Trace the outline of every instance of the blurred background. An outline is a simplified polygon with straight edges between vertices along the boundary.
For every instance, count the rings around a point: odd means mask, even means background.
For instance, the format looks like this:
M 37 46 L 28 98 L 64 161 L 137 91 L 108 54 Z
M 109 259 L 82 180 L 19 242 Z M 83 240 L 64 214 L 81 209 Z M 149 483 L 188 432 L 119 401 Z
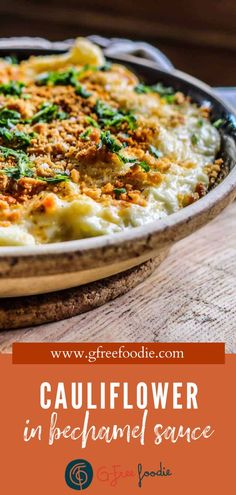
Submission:
M 59 40 L 75 37 L 79 35 L 98 34 L 110 37 L 123 37 L 139 40 L 145 40 L 160 48 L 172 61 L 176 67 L 198 77 L 215 86 L 236 86 L 236 0 L 114 0 L 110 1 L 106 0 L 0 0 L 1 37 L 18 36 L 41 36 L 53 40 Z

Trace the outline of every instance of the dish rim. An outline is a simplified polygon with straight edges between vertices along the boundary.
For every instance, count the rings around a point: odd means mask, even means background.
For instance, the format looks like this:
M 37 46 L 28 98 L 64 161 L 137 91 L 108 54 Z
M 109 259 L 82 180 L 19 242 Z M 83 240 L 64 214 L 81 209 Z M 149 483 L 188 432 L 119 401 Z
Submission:
M 190 205 L 162 219 L 158 219 L 138 227 L 127 228 L 121 232 L 68 241 L 63 241 L 54 243 L 28 246 L 0 246 L 0 258 L 17 258 L 29 256 L 34 257 L 42 255 L 63 254 L 90 251 L 107 247 L 118 246 L 131 241 L 142 240 L 152 235 L 161 234 L 186 223 L 190 223 L 216 205 L 221 200 L 234 193 L 236 197 L 236 164 L 223 181 L 210 191 L 202 198 Z M 229 104 L 220 98 L 209 85 L 195 77 L 174 68 L 171 72 L 159 68 L 154 62 L 128 55 L 120 55 L 107 58 L 116 62 L 154 69 L 165 75 L 176 77 L 181 82 L 189 84 L 205 92 L 206 96 L 212 98 L 223 107 L 223 109 L 236 119 L 236 110 Z M 12 52 L 17 53 L 30 52 L 33 54 L 46 53 L 63 53 L 65 50 L 38 49 L 22 48 L 10 49 L 1 47 L 0 53 Z

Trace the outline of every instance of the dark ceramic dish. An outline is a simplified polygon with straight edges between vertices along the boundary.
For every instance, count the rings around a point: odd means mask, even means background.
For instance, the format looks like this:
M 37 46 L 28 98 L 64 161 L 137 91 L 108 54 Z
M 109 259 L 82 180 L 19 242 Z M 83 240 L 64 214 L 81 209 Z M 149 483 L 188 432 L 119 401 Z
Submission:
M 160 81 L 166 86 L 172 86 L 175 90 L 179 90 L 191 97 L 193 101 L 200 105 L 207 102 L 211 105 L 212 113 L 212 121 L 223 119 L 225 124 L 221 127 L 221 146 L 220 155 L 223 159 L 225 169 L 229 172 L 217 186 L 204 197 L 193 204 L 161 220 L 149 223 L 143 226 L 124 231 L 120 233 L 92 238 L 32 247 L 6 247 L 0 248 L 0 297 L 49 292 L 82 284 L 120 272 L 156 256 L 161 261 L 175 241 L 184 237 L 203 225 L 213 218 L 236 197 L 236 116 L 233 110 L 218 98 L 214 94 L 210 87 L 198 80 L 188 75 L 175 70 L 171 73 L 156 68 L 154 63 L 135 59 L 129 56 L 111 59 L 124 64 L 137 74 L 145 83 L 152 84 Z M 14 50 L 14 54 L 20 59 L 27 58 L 31 55 L 38 55 L 63 52 L 57 51 L 34 49 L 30 50 L 22 49 Z M 12 55 L 8 49 L 1 49 L 0 56 Z

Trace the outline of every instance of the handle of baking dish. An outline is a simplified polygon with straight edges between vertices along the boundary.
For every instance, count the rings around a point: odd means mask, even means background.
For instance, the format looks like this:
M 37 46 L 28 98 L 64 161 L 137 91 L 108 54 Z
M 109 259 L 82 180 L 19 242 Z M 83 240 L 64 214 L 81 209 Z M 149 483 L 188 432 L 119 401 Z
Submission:
M 157 48 L 150 44 L 142 41 L 132 41 L 127 39 L 113 38 L 110 39 L 95 35 L 87 37 L 92 41 L 102 47 L 105 55 L 109 57 L 132 56 L 132 60 L 135 61 L 135 58 L 139 62 L 140 60 L 144 60 L 154 62 L 155 66 L 166 71 L 173 71 L 174 67 L 171 61 L 167 58 L 165 54 Z
M 87 38 L 97 44 L 103 49 L 105 55 L 109 57 L 132 57 L 132 60 L 139 62 L 143 60 L 155 63 L 155 66 L 166 71 L 173 71 L 174 67 L 171 62 L 162 51 L 148 43 L 141 41 L 133 41 L 125 39 L 113 38 L 110 39 L 96 35 L 92 35 Z M 70 39 L 62 41 L 50 41 L 46 39 L 37 37 L 13 37 L 9 38 L 0 38 L 0 49 L 31 49 L 29 48 L 48 50 L 67 50 L 74 43 L 74 39 Z

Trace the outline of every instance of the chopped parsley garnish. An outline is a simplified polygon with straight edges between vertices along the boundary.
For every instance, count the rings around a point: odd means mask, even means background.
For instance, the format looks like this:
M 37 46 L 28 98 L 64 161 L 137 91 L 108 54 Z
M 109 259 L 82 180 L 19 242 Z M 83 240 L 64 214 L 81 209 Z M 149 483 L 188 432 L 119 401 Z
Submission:
M 3 172 L 10 178 L 17 181 L 18 180 L 23 177 L 33 177 L 34 174 L 32 170 L 28 167 L 23 169 L 21 167 L 21 170 L 18 166 L 16 167 L 8 167 L 1 170 L 0 169 L 0 173 Z
M 56 115 L 56 119 L 61 120 L 69 119 L 68 118 L 68 113 L 63 111 L 64 110 L 61 110 L 59 109 Z
M 197 135 L 196 134 L 192 134 L 191 139 L 192 144 L 195 145 L 198 143 L 199 139 Z
M 149 148 L 149 153 L 153 155 L 156 158 L 160 158 L 162 156 L 162 152 L 157 149 L 154 145 L 150 145 Z
M 150 166 L 144 161 L 140 161 L 136 158 L 132 158 L 127 156 L 122 155 L 120 152 L 121 149 L 123 149 L 123 144 L 119 143 L 111 134 L 109 130 L 105 130 L 107 131 L 102 131 L 100 136 L 101 140 L 101 145 L 103 146 L 109 151 L 116 154 L 119 159 L 120 159 L 122 163 L 130 163 L 134 165 L 136 164 L 140 166 L 146 173 L 150 170 Z
M 152 92 L 152 87 L 150 86 L 145 85 L 141 83 L 139 83 L 136 87 L 135 85 L 134 91 L 139 94 L 147 94 L 151 92 Z
M 223 119 L 219 119 L 215 121 L 215 123 L 214 121 L 212 125 L 216 128 L 218 129 L 219 128 L 225 123 L 225 120 Z
M 44 102 L 41 106 L 39 111 L 31 118 L 30 123 L 34 124 L 37 123 L 45 123 L 50 122 L 57 119 L 61 120 L 66 119 L 68 115 L 60 109 L 58 105 L 48 102 Z
M 10 141 L 12 140 L 13 132 L 8 129 L 4 127 L 0 127 L 0 137 L 1 137 L 6 141 Z
M 0 126 L 2 127 L 11 128 L 21 120 L 21 114 L 18 112 L 14 110 L 11 110 L 5 107 L 0 110 Z
M 116 116 L 118 112 L 118 110 L 117 109 L 112 107 L 108 104 L 100 100 L 97 100 L 95 108 L 95 112 L 102 123 L 103 122 L 109 120 L 110 120 Z
M 14 55 L 9 55 L 5 57 L 4 56 L 4 60 L 12 65 L 18 65 L 18 60 L 16 56 Z
M 16 181 L 23 177 L 34 177 L 34 172 L 32 169 L 32 164 L 28 155 L 19 149 L 19 151 L 6 147 L 0 146 L 0 153 L 7 159 L 11 157 L 15 158 L 16 162 L 16 166 L 6 167 L 0 170 L 0 173 L 4 173 L 6 175 L 10 178 Z M 36 179 L 41 180 L 48 183 L 55 184 L 64 181 L 68 181 L 69 177 L 67 173 L 59 173 L 51 177 L 47 177 L 35 176 Z
M 135 163 L 137 162 L 137 158 L 132 158 L 125 156 L 124 156 L 119 153 L 117 153 L 117 155 L 123 163 Z
M 120 151 L 123 147 L 111 134 L 109 130 L 105 131 L 102 131 L 100 136 L 101 138 L 101 144 L 107 148 L 107 150 L 113 153 L 116 153 Z
M 121 194 L 125 194 L 127 192 L 125 188 L 114 188 L 113 192 L 115 193 L 116 199 L 120 199 L 119 198 Z
M 170 104 L 174 103 L 175 98 L 175 94 L 166 94 L 168 95 L 163 95 L 163 98 L 164 96 L 166 102 Z
M 91 134 L 92 130 L 91 126 L 90 128 L 89 126 L 85 131 L 80 134 L 80 139 L 87 141 L 89 140 L 89 135 Z
M 138 162 L 138 165 L 146 172 L 150 171 L 150 166 L 144 161 L 140 161 L 142 162 Z
M 99 128 L 99 126 L 95 119 L 91 118 L 93 117 L 87 116 L 86 117 L 86 122 L 93 126 L 93 127 L 98 128 Z
M 81 85 L 83 84 L 77 83 L 75 89 L 75 93 L 83 98 L 87 99 L 87 98 L 91 96 L 91 93 L 87 91 L 88 90 Z
M 61 182 L 66 182 L 70 179 L 69 178 L 68 174 L 64 173 L 60 173 L 62 174 L 57 174 L 52 177 L 44 177 L 38 176 L 37 179 L 44 181 L 48 183 L 55 184 Z
M 6 147 L 0 146 L 0 152 L 6 159 L 10 157 L 11 156 L 16 159 L 17 165 L 14 167 L 7 167 L 1 170 L 1 172 L 3 172 L 9 177 L 15 180 L 17 180 L 21 178 L 22 177 L 33 177 L 33 172 L 31 168 L 31 164 L 28 155 L 22 151 L 17 151 Z
M 52 86 L 57 85 L 69 85 L 76 86 L 77 82 L 77 76 L 78 72 L 76 68 L 71 68 L 66 71 L 60 72 L 53 72 L 53 71 L 45 73 L 39 75 L 36 80 L 36 84 L 40 85 L 48 85 Z
M 69 68 L 68 70 L 62 71 L 50 71 L 39 75 L 36 80 L 36 84 L 41 85 L 70 85 L 76 87 L 78 83 L 78 80 L 83 78 L 88 71 L 107 71 L 111 68 L 112 64 L 109 62 L 105 62 L 105 64 L 99 67 L 88 64 L 86 64 L 79 70 L 73 67 Z
M 80 71 L 74 68 L 70 68 L 66 71 L 60 72 L 51 72 L 45 73 L 41 75 L 35 80 L 38 85 L 48 85 L 52 86 L 57 85 L 69 85 L 74 87 L 76 94 L 84 98 L 88 98 L 91 94 L 78 82 L 78 77 L 81 76 L 81 72 L 84 68 Z
M 0 170 L 0 173 L 3 173 L 13 180 L 18 180 L 23 177 L 34 177 L 34 173 L 32 169 L 32 164 L 28 155 L 22 151 L 13 150 L 13 149 L 1 146 L 0 147 L 0 153 L 7 159 L 11 157 L 15 158 L 16 162 L 16 166 L 6 167 Z M 51 177 L 46 177 L 36 176 L 35 178 L 43 181 L 48 183 L 55 184 L 64 181 L 68 181 L 69 177 L 67 173 L 59 173 Z
M 129 163 L 134 164 L 131 166 L 138 165 L 146 172 L 150 171 L 150 166 L 144 161 L 140 161 L 136 158 L 132 158 L 125 156 L 121 155 L 121 153 L 116 153 L 120 160 L 124 163 Z
M 133 130 L 137 127 L 136 118 L 131 112 L 127 112 L 119 110 L 100 100 L 97 100 L 96 105 L 94 110 L 98 117 L 99 123 L 104 127 L 119 127 L 122 123 L 127 123 L 129 128 Z
M 12 148 L 16 149 L 21 148 L 26 148 L 30 144 L 31 140 L 36 134 L 32 132 L 28 134 L 15 128 L 16 124 L 22 121 L 21 118 L 21 114 L 18 112 L 5 107 L 0 110 L 0 137 L 3 142 L 6 146 L 10 146 L 9 150 Z
M 200 127 L 202 127 L 204 122 L 203 119 L 198 119 L 197 123 L 198 127 L 202 128 Z
M 162 97 L 173 96 L 174 98 L 174 89 L 171 87 L 165 87 L 162 83 L 158 83 L 150 86 L 139 83 L 134 89 L 136 93 L 140 94 L 144 94 L 153 93 L 151 92 L 157 93 Z
M 27 147 L 30 143 L 32 138 L 35 137 L 35 133 L 31 133 L 27 134 L 24 132 L 17 130 L 19 129 L 11 130 L 9 129 L 4 127 L 0 127 L 0 136 L 4 141 L 5 143 L 9 144 L 13 147 L 16 148 L 23 147 Z
M 105 64 L 99 67 L 98 70 L 103 71 L 108 71 L 110 70 L 112 66 L 111 62 L 106 61 Z
M 0 110 L 0 120 L 4 119 L 15 120 L 17 121 L 20 120 L 21 116 L 20 113 L 14 110 L 9 109 L 5 107 Z
M 23 88 L 25 87 L 24 83 L 16 81 L 10 81 L 9 83 L 1 84 L 0 85 L 0 93 L 6 95 L 21 96 Z

